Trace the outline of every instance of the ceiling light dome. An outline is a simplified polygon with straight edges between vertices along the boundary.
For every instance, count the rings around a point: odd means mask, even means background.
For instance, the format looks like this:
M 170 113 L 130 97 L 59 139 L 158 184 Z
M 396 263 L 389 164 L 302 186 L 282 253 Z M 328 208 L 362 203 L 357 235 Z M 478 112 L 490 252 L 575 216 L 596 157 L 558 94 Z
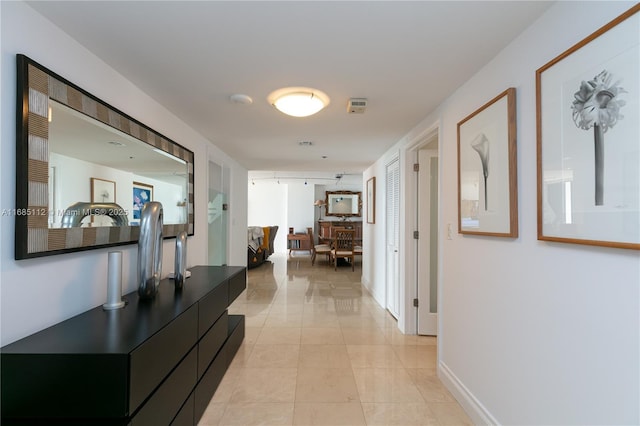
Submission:
M 267 99 L 276 109 L 288 115 L 296 117 L 304 117 L 312 115 L 318 112 L 327 106 L 330 101 L 328 96 L 323 92 L 316 89 L 305 87 L 289 87 L 276 90 L 269 95 Z

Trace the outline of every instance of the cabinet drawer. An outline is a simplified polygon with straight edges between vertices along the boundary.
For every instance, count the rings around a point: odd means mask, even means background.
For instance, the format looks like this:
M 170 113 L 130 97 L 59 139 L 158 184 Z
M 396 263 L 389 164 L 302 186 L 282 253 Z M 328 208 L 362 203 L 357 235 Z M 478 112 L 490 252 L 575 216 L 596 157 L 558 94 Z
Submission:
M 215 288 L 198 302 L 198 308 L 199 312 L 198 317 L 198 338 L 202 337 L 227 308 L 228 292 L 228 281 L 226 281 Z
M 218 354 L 200 380 L 195 390 L 194 419 L 198 422 L 204 413 L 219 384 L 223 378 L 227 368 L 226 347 L 224 347 Z
M 129 414 L 135 411 L 143 401 L 147 398 L 184 356 L 197 343 L 197 307 L 193 306 L 178 317 L 132 352 L 130 358 L 130 383 Z
M 192 426 L 196 424 L 194 420 L 194 393 L 192 393 L 187 400 L 179 412 L 170 425 L 173 426 Z
M 230 278 L 229 283 L 229 296 L 227 306 L 231 305 L 232 302 L 245 290 L 246 286 L 246 270 L 243 270 Z
M 164 425 L 169 424 L 179 411 L 182 405 L 193 389 L 197 381 L 196 377 L 197 371 L 197 355 L 195 347 L 178 366 L 167 378 L 140 410 L 133 418 L 131 424 L 133 426 Z
M 228 316 L 226 310 L 198 343 L 198 379 L 202 376 L 209 365 L 217 353 L 224 343 L 227 337 L 228 327 Z

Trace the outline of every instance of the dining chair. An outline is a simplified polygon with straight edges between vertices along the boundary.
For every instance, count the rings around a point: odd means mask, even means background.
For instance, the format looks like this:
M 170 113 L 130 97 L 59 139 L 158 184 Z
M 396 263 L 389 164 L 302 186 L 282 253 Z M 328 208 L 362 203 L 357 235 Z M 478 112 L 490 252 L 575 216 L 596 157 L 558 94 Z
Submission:
M 331 255 L 334 265 L 334 269 L 337 270 L 337 266 L 338 258 L 347 258 L 350 260 L 353 272 L 355 270 L 354 263 L 355 265 L 354 256 L 355 256 L 354 249 L 354 239 L 355 231 L 354 229 L 334 228 L 334 240 Z
M 307 228 L 312 249 L 311 250 L 311 256 L 312 266 L 314 265 L 317 254 L 322 254 L 326 255 L 328 263 L 330 262 L 330 258 L 332 247 L 328 244 L 314 244 L 314 236 L 312 228 Z

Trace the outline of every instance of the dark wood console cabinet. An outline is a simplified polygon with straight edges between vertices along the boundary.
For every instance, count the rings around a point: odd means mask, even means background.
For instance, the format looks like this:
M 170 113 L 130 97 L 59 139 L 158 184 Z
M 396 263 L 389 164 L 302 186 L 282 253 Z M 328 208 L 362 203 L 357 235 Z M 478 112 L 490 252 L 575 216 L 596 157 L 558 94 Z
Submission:
M 186 280 L 182 290 L 176 291 L 172 280 L 163 280 L 153 300 L 139 300 L 137 291 L 123 296 L 128 303 L 123 309 L 105 311 L 98 307 L 1 348 L 0 353 L 1 411 L 2 425 L 193 425 L 197 424 L 244 338 L 244 315 L 228 315 L 227 308 L 246 287 L 246 268 L 229 266 L 199 266 L 190 269 L 192 276 Z

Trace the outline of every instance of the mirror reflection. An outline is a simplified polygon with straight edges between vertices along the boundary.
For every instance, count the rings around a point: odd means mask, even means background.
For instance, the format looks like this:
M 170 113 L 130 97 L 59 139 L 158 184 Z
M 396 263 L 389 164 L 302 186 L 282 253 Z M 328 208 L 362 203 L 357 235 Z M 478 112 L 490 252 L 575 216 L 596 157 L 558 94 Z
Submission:
M 361 192 L 345 191 L 333 191 L 335 192 L 326 191 L 325 210 L 327 216 L 349 217 L 354 216 L 361 217 L 361 206 L 362 208 Z
M 25 56 L 17 54 L 17 88 L 15 256 L 17 260 L 134 243 L 138 240 L 140 231 L 138 224 L 142 205 L 148 201 L 162 202 L 164 213 L 163 237 L 171 239 L 183 231 L 194 234 L 194 153 L 104 102 Z
M 158 201 L 163 204 L 164 224 L 187 224 L 188 171 L 186 162 L 74 110 L 58 102 L 49 100 L 49 212 L 49 228 L 70 227 L 69 215 L 78 218 L 86 209 L 73 209 L 78 205 L 99 204 L 108 207 L 96 210 L 99 214 L 86 214 L 81 220 L 73 221 L 74 226 L 89 227 L 122 225 L 124 219 L 131 225 L 138 225 L 141 206 L 148 201 Z

